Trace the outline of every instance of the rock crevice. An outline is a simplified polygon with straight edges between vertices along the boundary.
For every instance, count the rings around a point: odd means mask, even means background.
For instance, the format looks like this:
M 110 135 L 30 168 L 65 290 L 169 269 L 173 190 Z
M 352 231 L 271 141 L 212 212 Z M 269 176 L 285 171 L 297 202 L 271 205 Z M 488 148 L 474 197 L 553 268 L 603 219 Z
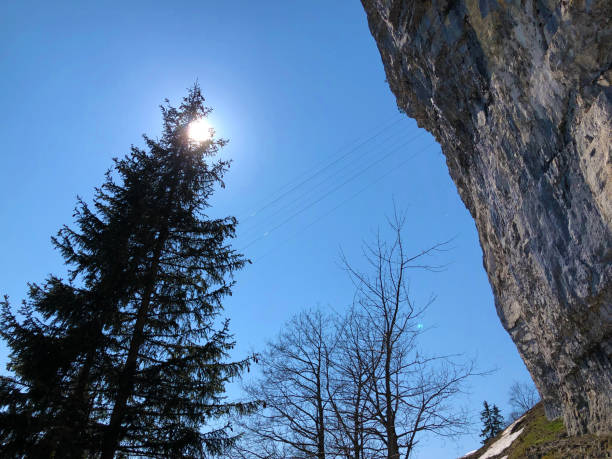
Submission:
M 483 252 L 483 262 L 493 289 L 498 315 L 535 380 L 550 418 L 563 414 L 569 433 L 608 433 L 612 431 L 612 127 L 612 2 L 603 0 L 362 0 L 371 30 L 380 50 L 388 81 L 400 108 L 433 134 L 442 147 L 452 177 L 467 208 L 475 219 Z

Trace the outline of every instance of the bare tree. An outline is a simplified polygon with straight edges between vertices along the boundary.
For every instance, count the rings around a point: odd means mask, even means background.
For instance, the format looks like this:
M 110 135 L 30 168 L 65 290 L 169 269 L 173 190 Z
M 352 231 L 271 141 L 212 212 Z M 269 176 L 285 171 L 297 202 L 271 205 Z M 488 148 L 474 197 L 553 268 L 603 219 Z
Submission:
M 433 300 L 422 306 L 416 306 L 410 298 L 408 284 L 408 272 L 413 269 L 436 270 L 440 267 L 427 264 L 424 257 L 444 249 L 445 243 L 438 244 L 413 256 L 406 254 L 401 232 L 405 219 L 396 213 L 394 219 L 389 222 L 394 235 L 391 243 L 384 242 L 379 235 L 375 244 L 364 246 L 364 255 L 370 267 L 370 273 L 357 272 L 343 255 L 343 262 L 356 287 L 358 304 L 367 320 L 361 337 L 363 341 L 361 355 L 366 355 L 369 372 L 368 402 L 365 406 L 367 411 L 366 417 L 375 421 L 374 433 L 378 437 L 383 451 L 388 459 L 408 458 L 417 443 L 419 433 L 427 431 L 446 436 L 455 435 L 465 431 L 469 424 L 466 413 L 452 411 L 449 401 L 461 392 L 463 384 L 468 377 L 474 374 L 472 364 L 463 365 L 452 362 L 451 356 L 426 357 L 417 349 L 417 339 L 421 332 L 416 322 Z
M 357 271 L 342 257 L 356 288 L 355 305 L 344 314 L 332 316 L 319 310 L 303 312 L 290 321 L 276 340 L 270 343 L 260 362 L 262 376 L 258 382 L 248 387 L 249 398 L 263 401 L 266 408 L 243 424 L 244 438 L 237 448 L 235 456 L 249 458 L 295 458 L 302 457 L 359 459 L 372 458 L 397 459 L 410 456 L 424 431 L 449 437 L 464 432 L 469 425 L 467 414 L 456 409 L 450 404 L 461 391 L 466 379 L 474 373 L 472 363 L 461 364 L 454 361 L 456 356 L 427 356 L 418 349 L 417 341 L 422 331 L 418 325 L 419 319 L 433 299 L 422 306 L 415 305 L 409 295 L 408 272 L 413 269 L 436 270 L 440 268 L 424 262 L 427 256 L 444 249 L 445 244 L 438 244 L 414 256 L 407 256 L 401 237 L 402 219 L 397 216 L 390 224 L 395 234 L 392 243 L 388 244 L 378 238 L 374 246 L 366 247 L 364 251 L 370 270 L 367 275 Z
M 509 391 L 509 402 L 513 410 L 510 414 L 509 417 L 510 422 L 513 422 L 534 406 L 540 399 L 539 394 L 533 382 L 522 382 L 514 381 Z
M 366 328 L 367 318 L 357 310 L 353 308 L 343 317 L 337 317 L 337 322 L 333 351 L 329 357 L 327 384 L 327 394 L 331 413 L 331 418 L 328 424 L 332 448 L 335 455 L 349 459 L 361 459 L 372 456 L 372 452 L 378 449 L 374 444 L 375 440 L 371 430 L 372 419 L 369 415 L 368 403 L 370 399 L 371 383 L 371 372 L 364 339 Z
M 261 380 L 245 388 L 251 398 L 263 401 L 265 408 L 242 424 L 245 437 L 237 448 L 236 456 L 260 458 L 279 458 L 304 457 L 324 459 L 326 455 L 327 387 L 329 346 L 333 339 L 331 332 L 332 323 L 329 317 L 319 310 L 311 310 L 300 314 L 290 320 L 276 339 L 268 345 L 260 360 Z

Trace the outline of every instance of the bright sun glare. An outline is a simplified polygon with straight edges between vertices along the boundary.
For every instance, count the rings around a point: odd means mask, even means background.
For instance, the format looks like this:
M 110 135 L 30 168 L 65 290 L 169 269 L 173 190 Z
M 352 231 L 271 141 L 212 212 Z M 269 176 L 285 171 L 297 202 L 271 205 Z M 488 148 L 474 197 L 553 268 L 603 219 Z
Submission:
M 191 122 L 189 125 L 188 132 L 189 138 L 193 141 L 198 142 L 202 142 L 211 139 L 211 131 L 210 133 L 211 126 L 205 118 L 201 118 Z

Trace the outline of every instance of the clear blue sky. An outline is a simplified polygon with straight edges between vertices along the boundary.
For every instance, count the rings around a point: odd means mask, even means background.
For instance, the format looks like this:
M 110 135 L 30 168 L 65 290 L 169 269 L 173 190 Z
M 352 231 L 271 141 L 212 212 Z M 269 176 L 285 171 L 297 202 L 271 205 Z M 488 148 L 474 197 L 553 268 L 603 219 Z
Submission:
M 442 273 L 415 273 L 411 285 L 416 299 L 438 295 L 423 324 L 430 329 L 421 343 L 428 352 L 461 353 L 477 358 L 480 369 L 498 368 L 497 374 L 471 382 L 472 395 L 463 402 L 476 414 L 483 399 L 496 403 L 507 413 L 507 392 L 512 381 L 529 379 L 516 350 L 497 318 L 473 221 L 458 196 L 437 143 L 412 120 L 399 114 L 359 1 L 242 1 L 110 2 L 3 2 L 0 6 L 0 95 L 4 114 L 0 129 L 2 141 L 0 176 L 0 289 L 16 306 L 26 293 L 26 282 L 41 282 L 50 273 L 63 274 L 62 260 L 48 240 L 64 223 L 70 223 L 77 193 L 88 200 L 114 157 L 124 155 L 132 143 L 141 144 L 141 133 L 157 136 L 161 125 L 158 106 L 166 96 L 176 103 L 197 78 L 214 112 L 210 118 L 220 135 L 231 140 L 223 154 L 235 161 L 227 177 L 227 188 L 217 193 L 212 213 L 237 215 L 242 223 L 237 243 L 254 262 L 237 276 L 237 285 L 225 308 L 238 344 L 237 355 L 262 348 L 290 316 L 304 308 L 318 305 L 342 311 L 352 300 L 352 285 L 339 266 L 339 248 L 359 267 L 361 240 L 369 240 L 391 211 L 393 199 L 410 214 L 404 237 L 414 251 L 454 237 L 453 250 L 438 258 L 449 267 Z M 426 438 L 418 454 L 419 458 L 452 458 L 479 446 L 475 435 L 461 438 L 458 443 Z M 321 168 L 321 172 L 301 187 L 290 189 Z M 0 346 L 0 360 L 6 361 L 6 347 Z

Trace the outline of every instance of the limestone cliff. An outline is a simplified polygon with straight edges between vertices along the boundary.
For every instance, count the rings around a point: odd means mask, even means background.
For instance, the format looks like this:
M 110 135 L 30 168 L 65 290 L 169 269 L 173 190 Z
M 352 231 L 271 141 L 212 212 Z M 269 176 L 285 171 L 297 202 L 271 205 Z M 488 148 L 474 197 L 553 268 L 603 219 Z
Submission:
M 493 288 L 498 315 L 517 346 L 540 391 L 549 419 L 563 414 L 569 433 L 603 433 L 612 431 L 612 176 L 611 124 L 612 106 L 612 0 L 362 0 L 372 33 L 378 45 L 389 82 L 399 107 L 434 135 L 443 148 L 449 170 L 463 200 L 476 222 L 484 257 L 484 265 Z

